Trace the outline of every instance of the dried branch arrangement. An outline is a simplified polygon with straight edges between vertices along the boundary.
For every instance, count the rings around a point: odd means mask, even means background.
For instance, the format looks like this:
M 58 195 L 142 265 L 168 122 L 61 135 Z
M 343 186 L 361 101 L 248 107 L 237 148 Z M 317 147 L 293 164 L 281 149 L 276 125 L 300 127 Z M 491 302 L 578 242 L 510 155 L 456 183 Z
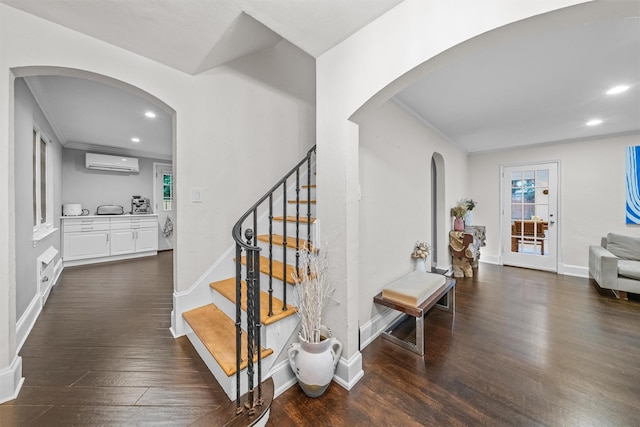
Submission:
M 301 319 L 301 327 L 300 338 L 311 343 L 318 343 L 321 341 L 320 330 L 322 323 L 322 313 L 327 302 L 333 293 L 334 289 L 330 288 L 326 283 L 326 273 L 328 266 L 326 258 L 326 252 L 319 253 L 315 251 L 310 251 L 305 248 L 300 250 L 300 271 L 293 274 L 296 285 L 294 293 L 298 310 L 298 314 Z

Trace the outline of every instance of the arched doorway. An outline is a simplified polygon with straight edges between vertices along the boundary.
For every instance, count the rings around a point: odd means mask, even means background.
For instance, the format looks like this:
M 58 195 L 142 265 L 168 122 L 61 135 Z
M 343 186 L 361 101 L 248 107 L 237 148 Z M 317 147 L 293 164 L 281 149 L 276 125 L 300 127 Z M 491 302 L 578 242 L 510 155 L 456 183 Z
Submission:
M 55 131 L 48 122 L 46 108 L 42 108 L 30 89 L 26 80 L 42 77 L 61 77 L 73 80 L 98 83 L 109 90 L 124 92 L 131 96 L 142 99 L 167 116 L 170 124 L 167 131 L 171 146 L 171 153 L 175 153 L 175 132 L 176 114 L 175 110 L 155 96 L 128 83 L 88 71 L 59 67 L 18 67 L 10 70 L 11 83 L 13 90 L 10 101 L 13 120 L 10 124 L 10 134 L 14 136 L 12 156 L 9 161 L 13 163 L 16 171 L 13 184 L 17 202 L 13 206 L 15 218 L 15 237 L 13 244 L 16 261 L 16 278 L 14 291 L 16 298 L 11 311 L 16 327 L 16 348 L 20 348 L 30 331 L 46 298 L 45 293 L 51 289 L 51 285 L 40 286 L 39 270 L 32 267 L 44 265 L 61 256 L 62 238 L 60 232 L 62 173 L 64 167 L 74 167 L 75 163 L 62 164 L 62 149 L 58 143 L 57 153 L 41 155 L 38 163 L 47 161 L 46 166 L 39 166 L 43 172 L 39 176 L 48 176 L 49 172 L 57 169 L 57 187 L 52 190 L 45 186 L 50 191 L 58 194 L 45 198 L 45 192 L 38 193 L 38 203 L 33 203 L 34 216 L 37 208 L 39 216 L 46 217 L 51 230 L 45 231 L 45 237 L 32 237 L 31 224 L 31 189 L 36 194 L 36 185 L 31 183 L 31 171 L 33 166 L 30 159 L 31 146 L 21 147 L 17 151 L 18 133 L 24 133 L 25 127 L 34 126 L 34 145 L 40 150 L 40 140 L 44 147 Z M 22 94 L 29 92 L 29 103 L 37 107 L 28 107 L 17 105 L 18 99 L 15 91 L 19 88 Z M 31 115 L 30 110 L 37 111 L 38 121 L 34 115 L 16 124 L 17 116 L 25 117 Z M 35 121 L 47 122 L 41 129 Z M 131 194 L 129 190 L 125 190 L 130 201 Z M 101 188 L 92 188 L 97 193 L 101 192 Z M 37 128 L 39 138 L 35 138 Z M 50 280 L 56 280 L 55 274 Z M 177 256 L 174 250 L 173 259 Z
M 432 155 L 431 162 L 431 224 L 432 246 L 432 269 L 437 270 L 446 270 L 448 262 L 444 255 L 448 253 L 446 246 L 447 244 L 446 232 L 445 197 L 445 185 L 444 160 L 442 155 L 436 152 Z

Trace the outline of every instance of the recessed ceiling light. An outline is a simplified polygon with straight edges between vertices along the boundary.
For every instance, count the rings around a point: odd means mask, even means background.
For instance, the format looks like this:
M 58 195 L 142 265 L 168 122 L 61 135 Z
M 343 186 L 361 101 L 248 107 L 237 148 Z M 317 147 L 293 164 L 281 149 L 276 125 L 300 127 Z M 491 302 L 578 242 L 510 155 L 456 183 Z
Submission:
M 598 119 L 592 119 L 585 124 L 588 126 L 594 126 L 598 125 L 602 123 L 602 120 Z
M 613 87 L 606 92 L 606 94 L 610 95 L 617 94 L 624 92 L 629 89 L 629 86 L 625 85 L 620 85 Z
M 136 137 L 132 137 L 134 138 L 131 138 L 131 141 L 135 143 L 139 143 L 140 141 L 140 139 Z
M 151 111 L 147 111 L 146 113 L 145 111 L 145 116 L 149 118 L 155 118 L 156 116 L 156 114 L 155 113 Z

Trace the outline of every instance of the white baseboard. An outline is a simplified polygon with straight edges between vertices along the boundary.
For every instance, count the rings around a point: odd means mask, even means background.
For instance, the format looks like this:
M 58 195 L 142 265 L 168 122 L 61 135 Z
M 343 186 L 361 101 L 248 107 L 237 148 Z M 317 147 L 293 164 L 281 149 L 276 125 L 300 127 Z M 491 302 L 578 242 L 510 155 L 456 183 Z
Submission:
M 129 259 L 146 257 L 153 256 L 157 256 L 157 251 L 149 251 L 145 252 L 135 253 L 120 255 L 115 255 L 102 257 L 82 259 L 76 260 L 64 260 L 64 267 L 78 266 L 101 263 L 110 262 Z
M 297 384 L 297 379 L 290 366 L 288 359 L 286 359 L 272 367 L 267 376 L 272 378 L 274 382 L 274 399 L 293 386 Z
M 16 323 L 16 333 L 17 353 L 20 351 L 35 323 L 42 309 L 41 300 L 41 294 L 36 294 L 32 299 L 24 313 Z
M 583 278 L 589 278 L 589 272 L 588 267 L 577 266 L 571 265 L 563 264 L 560 266 L 562 270 L 557 272 L 560 274 Z
M 55 276 L 53 280 L 48 282 L 48 286 L 43 289 L 40 294 L 35 294 L 25 311 L 16 323 L 16 338 L 17 348 L 16 352 L 20 351 L 33 327 L 41 311 L 44 304 L 48 298 L 51 290 L 57 283 L 63 270 L 62 260 L 58 260 L 55 269 Z
M 364 376 L 364 372 L 362 368 L 362 354 L 358 351 L 348 360 L 342 357 L 341 357 L 338 363 L 336 371 L 333 378 L 334 381 L 347 390 L 351 390 L 360 379 Z
M 486 255 L 481 253 L 480 260 L 479 258 L 479 263 L 483 263 L 497 265 L 501 265 L 500 257 L 498 256 Z
M 382 308 L 379 314 L 375 316 L 368 322 L 361 326 L 359 331 L 360 335 L 360 350 L 365 348 L 400 317 L 404 314 L 390 308 Z
M 22 361 L 20 356 L 16 356 L 10 365 L 6 368 L 0 370 L 0 404 L 16 399 L 24 382 L 24 378 L 22 376 Z

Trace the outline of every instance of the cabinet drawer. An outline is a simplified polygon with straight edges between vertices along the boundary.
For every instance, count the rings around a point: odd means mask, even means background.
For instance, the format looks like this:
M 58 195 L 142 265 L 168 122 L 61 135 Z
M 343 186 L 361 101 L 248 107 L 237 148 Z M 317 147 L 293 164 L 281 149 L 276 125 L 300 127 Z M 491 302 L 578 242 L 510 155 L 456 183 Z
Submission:
M 84 225 L 85 226 L 94 226 L 99 224 L 102 225 L 109 225 L 109 218 L 64 218 L 63 223 L 65 227 L 70 226 Z
M 151 218 L 139 218 L 113 218 L 111 221 L 111 230 L 134 229 L 153 227 L 155 227 L 157 223 L 157 219 L 155 217 Z
M 108 222 L 104 223 L 97 223 L 75 224 L 71 225 L 65 223 L 64 228 L 64 233 L 77 232 L 88 232 L 105 231 L 109 231 L 109 223 Z

